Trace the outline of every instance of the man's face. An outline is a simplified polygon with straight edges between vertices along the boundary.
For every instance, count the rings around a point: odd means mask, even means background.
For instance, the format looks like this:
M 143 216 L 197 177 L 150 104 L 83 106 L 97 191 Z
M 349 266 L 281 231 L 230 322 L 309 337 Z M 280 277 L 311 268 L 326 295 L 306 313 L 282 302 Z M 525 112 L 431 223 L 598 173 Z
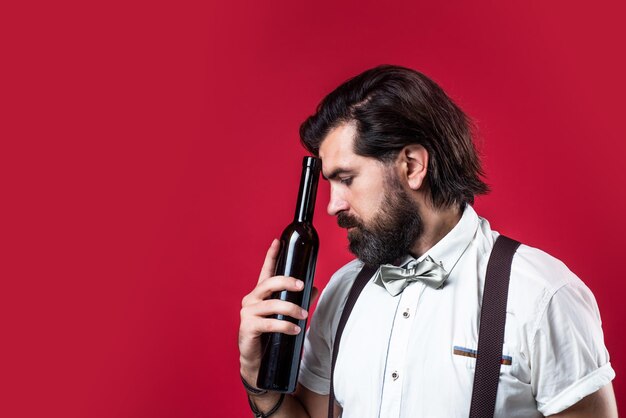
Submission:
M 344 124 L 331 131 L 321 144 L 319 154 L 322 161 L 324 177 L 330 181 L 331 189 L 331 197 L 328 207 L 328 214 L 337 216 L 339 226 L 347 229 L 351 252 L 367 264 L 375 265 L 389 263 L 409 253 L 412 246 L 422 232 L 422 225 L 417 206 L 404 188 L 392 164 L 387 165 L 375 159 L 356 155 L 353 151 L 353 144 L 355 129 L 352 124 Z

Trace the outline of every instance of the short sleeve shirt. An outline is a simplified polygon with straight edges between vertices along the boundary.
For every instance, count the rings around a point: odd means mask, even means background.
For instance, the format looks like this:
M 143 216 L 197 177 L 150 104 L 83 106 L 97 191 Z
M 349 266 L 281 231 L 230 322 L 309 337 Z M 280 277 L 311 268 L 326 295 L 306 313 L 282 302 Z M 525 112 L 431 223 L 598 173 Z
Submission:
M 334 375 L 335 397 L 343 409 L 342 418 L 397 417 L 467 417 L 469 413 L 478 339 L 479 319 L 487 262 L 498 233 L 491 230 L 489 223 L 467 205 L 459 222 L 449 233 L 417 261 L 429 256 L 449 273 L 443 287 L 435 289 L 418 282 L 412 283 L 400 294 L 394 297 L 372 281 L 368 282 L 354 307 L 343 333 Z M 535 248 L 521 244 L 513 259 L 508 300 L 503 355 L 496 405 L 495 418 L 538 417 L 558 413 L 610 382 L 615 376 L 604 344 L 598 307 L 591 291 L 559 260 Z M 350 289 L 363 264 L 355 259 L 336 272 L 322 293 L 307 334 L 299 379 L 301 384 L 318 394 L 329 394 L 331 353 L 338 322 Z

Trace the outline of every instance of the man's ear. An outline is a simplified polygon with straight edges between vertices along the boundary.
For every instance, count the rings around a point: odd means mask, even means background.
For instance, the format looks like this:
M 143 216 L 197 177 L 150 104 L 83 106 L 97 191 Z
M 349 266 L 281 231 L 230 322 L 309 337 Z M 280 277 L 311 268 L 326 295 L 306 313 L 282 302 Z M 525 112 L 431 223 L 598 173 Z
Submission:
M 410 144 L 403 148 L 398 156 L 401 170 L 403 175 L 408 183 L 409 187 L 413 190 L 417 190 L 421 188 L 424 183 L 426 177 L 429 157 L 428 152 L 424 147 L 418 144 Z

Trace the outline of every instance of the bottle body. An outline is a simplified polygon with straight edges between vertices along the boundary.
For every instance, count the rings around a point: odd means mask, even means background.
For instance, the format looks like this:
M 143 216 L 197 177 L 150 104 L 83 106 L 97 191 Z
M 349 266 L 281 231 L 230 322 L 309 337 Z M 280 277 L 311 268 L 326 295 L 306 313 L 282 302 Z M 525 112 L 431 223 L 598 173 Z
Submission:
M 285 228 L 280 239 L 280 248 L 277 260 L 275 275 L 290 276 L 304 281 L 304 289 L 298 292 L 284 291 L 274 293 L 272 297 L 293 303 L 308 311 L 310 303 L 319 243 L 318 235 L 312 224 L 313 211 L 321 163 L 318 159 L 305 156 L 295 217 L 293 222 Z M 273 318 L 289 321 L 299 326 L 301 330 L 298 335 L 290 335 L 279 333 L 267 333 L 262 336 L 262 357 L 257 382 L 257 387 L 264 389 L 286 393 L 290 393 L 295 390 L 304 340 L 307 320 L 300 320 L 284 315 L 274 315 Z
M 280 239 L 281 247 L 277 262 L 276 275 L 284 275 L 298 278 L 304 282 L 304 289 L 299 292 L 284 291 L 276 293 L 271 297 L 295 303 L 308 311 L 312 291 L 318 247 L 318 239 L 316 231 L 311 225 L 301 224 L 291 224 L 284 231 Z M 288 393 L 295 391 L 307 320 L 299 320 L 283 315 L 275 315 L 274 317 L 281 320 L 287 320 L 299 326 L 302 331 L 297 335 L 290 335 L 279 333 L 272 333 L 264 334 L 262 339 L 263 353 L 257 384 L 259 388 Z

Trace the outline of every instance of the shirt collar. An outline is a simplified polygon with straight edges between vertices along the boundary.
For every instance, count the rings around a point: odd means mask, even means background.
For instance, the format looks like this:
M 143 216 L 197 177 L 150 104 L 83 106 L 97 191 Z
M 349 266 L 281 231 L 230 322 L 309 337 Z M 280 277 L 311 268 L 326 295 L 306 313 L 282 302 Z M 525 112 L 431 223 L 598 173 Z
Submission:
M 459 260 L 474 238 L 479 225 L 479 217 L 470 205 L 466 204 L 461 218 L 455 226 L 439 241 L 425 253 L 416 259 L 408 254 L 398 265 L 405 266 L 414 261 L 420 262 L 428 256 L 435 262 L 443 267 L 449 275 Z

